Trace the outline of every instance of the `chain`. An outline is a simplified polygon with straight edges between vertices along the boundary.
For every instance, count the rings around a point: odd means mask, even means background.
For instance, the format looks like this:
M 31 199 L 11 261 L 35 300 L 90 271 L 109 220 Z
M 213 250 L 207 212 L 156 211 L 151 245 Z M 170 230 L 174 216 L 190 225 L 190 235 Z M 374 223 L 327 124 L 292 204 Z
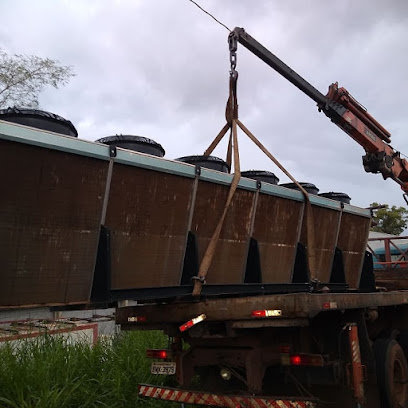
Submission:
M 237 56 L 236 52 L 237 50 L 237 37 L 235 33 L 231 32 L 228 37 L 229 48 L 230 54 L 230 75 L 232 76 L 236 76 L 236 72 Z
M 233 32 L 231 32 L 228 37 L 228 41 L 230 54 L 230 69 L 229 76 L 230 74 L 229 89 L 229 97 L 227 102 L 226 113 L 226 117 L 227 123 L 231 126 L 233 119 L 238 119 L 238 109 L 236 89 L 237 87 L 238 72 L 236 71 L 237 57 L 236 51 L 237 51 L 238 40 L 237 35 Z

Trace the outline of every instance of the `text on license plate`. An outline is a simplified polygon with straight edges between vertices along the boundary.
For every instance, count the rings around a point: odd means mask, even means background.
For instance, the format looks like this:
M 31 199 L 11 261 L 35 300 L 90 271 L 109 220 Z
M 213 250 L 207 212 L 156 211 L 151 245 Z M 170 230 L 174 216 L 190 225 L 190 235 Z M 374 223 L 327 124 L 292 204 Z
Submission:
M 151 373 L 153 374 L 170 375 L 174 375 L 176 372 L 176 363 L 174 362 L 152 362 L 151 369 Z

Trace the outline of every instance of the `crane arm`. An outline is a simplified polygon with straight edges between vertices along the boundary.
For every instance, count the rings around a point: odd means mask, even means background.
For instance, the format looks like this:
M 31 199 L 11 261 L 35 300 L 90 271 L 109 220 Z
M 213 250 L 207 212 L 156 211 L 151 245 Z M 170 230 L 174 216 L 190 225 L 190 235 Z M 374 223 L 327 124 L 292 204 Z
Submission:
M 328 93 L 324 95 L 271 52 L 247 33 L 243 28 L 236 27 L 229 35 L 228 41 L 231 53 L 236 51 L 238 42 L 258 57 L 317 103 L 318 108 L 338 126 L 364 148 L 366 153 L 363 157 L 363 165 L 366 172 L 381 173 L 384 179 L 391 178 L 400 185 L 404 192 L 408 192 L 408 162 L 400 157 L 400 153 L 394 150 L 390 144 L 392 135 L 368 113 L 366 109 L 343 88 L 339 88 L 337 83 L 330 84 Z

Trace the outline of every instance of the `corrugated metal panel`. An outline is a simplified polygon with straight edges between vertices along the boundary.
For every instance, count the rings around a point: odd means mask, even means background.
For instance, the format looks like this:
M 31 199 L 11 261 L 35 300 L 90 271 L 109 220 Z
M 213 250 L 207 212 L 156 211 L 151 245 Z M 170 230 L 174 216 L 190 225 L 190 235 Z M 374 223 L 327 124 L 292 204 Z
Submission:
M 257 207 L 254 226 L 253 236 L 258 242 L 263 283 L 290 283 L 292 279 L 293 270 L 303 211 L 303 203 L 282 198 L 260 194 Z
M 115 164 L 113 173 L 106 219 L 106 226 L 111 230 L 112 260 L 112 289 L 125 289 L 151 287 L 175 286 L 180 284 L 182 266 L 187 236 L 188 213 L 190 204 L 194 179 L 186 178 L 125 165 Z
M 316 277 L 320 282 L 327 283 L 330 281 L 335 248 L 336 248 L 341 212 L 339 211 L 313 205 L 312 207 L 315 235 Z M 300 241 L 303 245 L 307 246 L 306 225 L 306 219 L 304 217 Z
M 343 212 L 337 245 L 343 252 L 343 258 L 346 277 L 346 283 L 352 288 L 358 287 L 360 281 L 362 266 L 366 249 L 369 230 L 371 222 L 371 219 L 357 215 Z
M 247 251 L 249 243 L 249 233 L 251 218 L 251 211 L 253 196 L 253 192 L 238 189 L 234 196 L 223 225 L 215 254 L 206 279 L 209 284 L 230 284 L 243 282 L 246 263 Z M 198 188 L 191 230 L 197 238 L 199 261 L 201 262 L 224 208 L 229 190 L 229 186 L 218 185 L 200 180 Z
M 99 235 L 102 200 L 105 186 L 107 163 L 86 157 L 0 140 L 2 155 L 0 167 L 0 182 L 3 188 L 0 206 L 0 305 L 40 304 L 82 302 L 88 302 L 90 294 Z

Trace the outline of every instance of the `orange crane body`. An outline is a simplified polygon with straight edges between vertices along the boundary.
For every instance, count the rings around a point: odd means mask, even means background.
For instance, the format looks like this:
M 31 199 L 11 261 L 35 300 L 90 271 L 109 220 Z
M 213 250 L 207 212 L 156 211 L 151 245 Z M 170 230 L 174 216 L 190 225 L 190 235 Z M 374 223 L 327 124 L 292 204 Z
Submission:
M 390 178 L 399 184 L 404 192 L 408 193 L 408 161 L 401 158 L 401 154 L 391 146 L 391 134 L 376 120 L 366 110 L 345 88 L 339 88 L 337 82 L 330 85 L 328 93 L 324 95 L 267 49 L 258 42 L 241 28 L 236 27 L 230 34 L 228 39 L 230 52 L 235 54 L 238 42 L 244 46 L 288 80 L 317 103 L 318 109 L 327 116 L 339 127 L 363 147 L 366 153 L 363 157 L 363 165 L 366 172 L 381 173 L 384 179 Z
M 364 148 L 367 154 L 363 158 L 363 164 L 366 171 L 375 173 L 379 172 L 383 175 L 384 179 L 391 178 L 397 182 L 406 193 L 408 190 L 408 164 L 406 160 L 401 158 L 399 152 L 395 151 L 389 143 L 391 142 L 391 134 L 378 122 L 374 119 L 360 103 L 355 100 L 345 88 L 338 88 L 338 83 L 333 83 L 329 88 L 326 98 L 331 101 L 338 103 L 346 108 L 345 112 L 341 116 L 336 123 L 341 129 L 349 135 Z

